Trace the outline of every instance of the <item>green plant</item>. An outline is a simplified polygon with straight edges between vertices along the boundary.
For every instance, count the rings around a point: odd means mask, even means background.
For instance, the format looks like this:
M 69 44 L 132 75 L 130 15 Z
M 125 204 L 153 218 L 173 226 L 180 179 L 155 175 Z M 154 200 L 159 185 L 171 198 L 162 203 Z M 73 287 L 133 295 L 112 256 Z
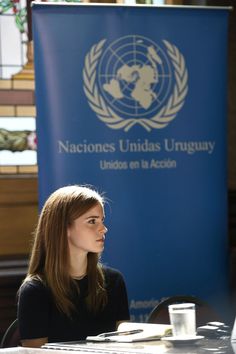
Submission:
M 20 0 L 0 0 L 0 14 L 2 14 L 12 10 L 15 16 L 15 22 L 17 27 L 21 33 L 27 33 L 27 8 L 25 7 L 21 8 Z M 80 0 L 63 0 L 66 2 L 75 2 L 77 3 L 82 1 Z M 50 1 L 57 2 L 61 0 L 59 0 L 52 0 Z
M 0 3 L 0 14 L 5 13 L 12 9 L 13 12 L 15 16 L 15 22 L 18 28 L 21 33 L 26 32 L 25 26 L 27 22 L 27 12 L 26 8 L 21 8 L 20 4 L 20 0 L 1 0 Z

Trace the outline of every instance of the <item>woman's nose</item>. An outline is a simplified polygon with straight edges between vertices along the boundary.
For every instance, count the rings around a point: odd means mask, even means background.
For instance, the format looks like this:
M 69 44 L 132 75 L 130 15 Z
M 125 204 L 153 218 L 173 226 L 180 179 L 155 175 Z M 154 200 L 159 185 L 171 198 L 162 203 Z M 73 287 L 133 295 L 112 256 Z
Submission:
M 106 226 L 104 225 L 102 225 L 101 232 L 101 233 L 105 233 L 103 234 L 107 233 L 108 230 Z

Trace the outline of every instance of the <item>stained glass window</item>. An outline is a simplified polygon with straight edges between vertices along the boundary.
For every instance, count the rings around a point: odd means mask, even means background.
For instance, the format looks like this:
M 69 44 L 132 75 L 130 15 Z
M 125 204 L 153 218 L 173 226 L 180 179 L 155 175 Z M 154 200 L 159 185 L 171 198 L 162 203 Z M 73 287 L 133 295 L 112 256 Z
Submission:
M 31 70 L 29 76 L 23 69 L 27 64 L 28 42 L 26 16 L 26 0 L 0 0 L 0 7 L 1 11 L 0 18 L 0 174 L 37 173 L 36 147 L 35 124 L 35 116 L 36 118 L 34 95 L 34 78 Z

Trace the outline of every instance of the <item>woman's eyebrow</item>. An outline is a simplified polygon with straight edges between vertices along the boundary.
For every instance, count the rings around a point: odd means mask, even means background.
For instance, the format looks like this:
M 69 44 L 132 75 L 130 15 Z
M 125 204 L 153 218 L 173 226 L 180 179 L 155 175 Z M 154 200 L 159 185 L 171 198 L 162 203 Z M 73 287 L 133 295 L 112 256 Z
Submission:
M 92 218 L 98 219 L 101 217 L 97 215 L 91 216 L 93 215 L 89 216 L 86 218 L 86 220 Z M 102 219 L 106 218 L 105 217 L 104 214 L 101 218 Z

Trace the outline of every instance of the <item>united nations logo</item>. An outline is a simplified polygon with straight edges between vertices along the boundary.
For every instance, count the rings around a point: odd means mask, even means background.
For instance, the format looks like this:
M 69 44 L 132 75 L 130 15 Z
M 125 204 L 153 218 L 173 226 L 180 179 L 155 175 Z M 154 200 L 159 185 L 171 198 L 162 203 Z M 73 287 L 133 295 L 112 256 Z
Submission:
M 100 120 L 110 128 L 115 129 L 123 129 L 127 131 L 135 125 L 138 124 L 148 131 L 152 129 L 158 129 L 166 127 L 176 116 L 179 111 L 182 107 L 188 90 L 187 82 L 188 76 L 184 58 L 176 46 L 163 39 L 163 48 L 148 38 L 137 35 L 129 35 L 118 39 L 105 48 L 106 39 L 104 39 L 92 46 L 88 54 L 86 55 L 83 73 L 84 91 L 90 106 Z

